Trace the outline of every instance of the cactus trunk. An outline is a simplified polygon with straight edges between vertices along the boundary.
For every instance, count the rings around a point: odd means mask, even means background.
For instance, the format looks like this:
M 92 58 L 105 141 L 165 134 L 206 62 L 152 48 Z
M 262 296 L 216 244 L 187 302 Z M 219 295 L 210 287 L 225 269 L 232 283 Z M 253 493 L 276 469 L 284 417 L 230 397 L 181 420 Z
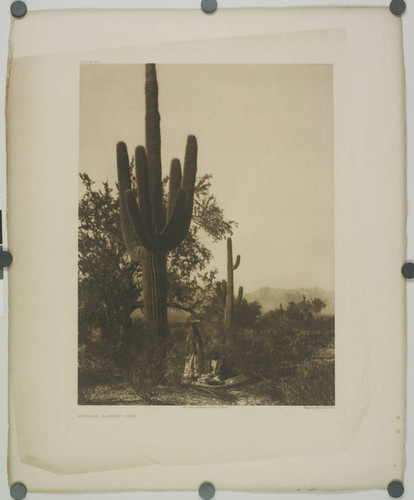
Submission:
M 225 315 L 225 328 L 228 332 L 232 328 L 233 324 L 234 302 L 234 277 L 233 266 L 232 243 L 231 238 L 228 238 L 227 243 L 227 290 L 226 294 Z
M 236 300 L 234 298 L 234 271 L 240 266 L 240 255 L 237 255 L 235 265 L 233 262 L 232 241 L 230 237 L 227 240 L 227 282 L 226 287 L 222 286 L 222 288 L 226 290 L 225 311 L 224 319 L 226 336 L 232 331 L 234 324 L 234 307 L 241 303 L 243 295 L 243 288 L 239 287 L 238 296 Z
M 166 253 L 153 253 L 143 249 L 141 253 L 141 258 L 143 282 L 143 292 L 144 314 L 145 321 L 147 325 L 149 335 L 153 339 L 161 339 L 167 335 L 168 328 L 167 319 L 167 282 Z

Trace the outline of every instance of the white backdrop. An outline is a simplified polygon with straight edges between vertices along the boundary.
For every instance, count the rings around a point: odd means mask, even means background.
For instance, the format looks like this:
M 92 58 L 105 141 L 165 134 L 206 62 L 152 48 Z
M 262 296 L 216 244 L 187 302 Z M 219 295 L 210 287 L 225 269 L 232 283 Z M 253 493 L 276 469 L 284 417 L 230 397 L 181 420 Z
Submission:
M 410 200 L 414 200 L 414 141 L 410 141 L 414 128 L 414 6 L 409 4 L 403 18 L 407 92 L 408 178 L 408 258 L 414 260 L 414 220 Z M 200 0 L 27 0 L 28 10 L 90 8 L 200 8 Z M 5 225 L 6 193 L 6 171 L 4 111 L 10 15 L 10 1 L 0 0 L 0 107 L 0 195 L 3 212 L 3 221 Z M 0 498 L 9 498 L 9 489 L 7 481 L 7 438 L 8 426 L 7 403 L 7 350 L 7 321 L 5 317 L 0 317 L 0 385 L 1 389 L 0 416 Z M 257 500 L 264 499 L 293 500 L 306 498 L 311 495 L 312 500 L 349 499 L 385 499 L 389 497 L 385 490 L 348 493 L 262 493 L 216 492 L 215 498 L 219 500 Z M 388 2 L 381 0 L 363 0 L 352 2 L 333 0 L 218 0 L 219 8 L 252 7 L 338 6 L 387 6 Z M 89 499 L 105 499 L 146 500 L 167 498 L 174 500 L 197 499 L 199 495 L 195 492 L 153 493 L 142 492 L 103 494 L 87 494 Z M 413 422 L 413 405 L 409 398 L 407 409 L 407 462 L 404 498 L 411 498 L 414 483 L 413 446 L 414 440 L 412 436 Z M 413 354 L 412 340 L 414 333 L 414 283 L 408 283 L 407 307 L 408 315 L 408 394 L 412 393 L 414 384 L 413 378 L 414 368 L 409 364 Z M 40 494 L 28 493 L 28 500 L 80 499 L 78 494 Z M 4 286 L 5 306 L 7 311 L 7 271 L 4 280 L 0 286 Z M 3 235 L 5 248 L 7 248 L 6 227 Z

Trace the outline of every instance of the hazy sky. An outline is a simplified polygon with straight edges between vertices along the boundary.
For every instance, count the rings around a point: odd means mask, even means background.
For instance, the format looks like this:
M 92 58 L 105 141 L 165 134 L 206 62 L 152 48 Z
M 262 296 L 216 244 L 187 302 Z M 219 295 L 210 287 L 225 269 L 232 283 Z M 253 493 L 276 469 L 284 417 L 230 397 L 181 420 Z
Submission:
M 235 273 L 235 286 L 243 285 L 247 293 L 263 286 L 280 288 L 311 287 L 334 288 L 334 210 L 333 187 L 333 88 L 332 65 L 157 65 L 161 127 L 163 174 L 167 176 L 171 159 L 177 157 L 183 160 L 187 134 L 195 134 L 199 145 L 198 174 L 213 173 L 213 191 L 227 218 L 236 220 L 239 224 L 233 237 L 234 254 L 241 254 L 241 265 Z M 143 65 L 110 65 L 93 64 L 81 66 L 80 93 L 80 171 L 88 173 L 93 180 L 116 182 L 115 144 L 121 140 L 125 141 L 131 155 L 137 145 L 144 144 L 144 83 L 145 73 Z M 210 244 L 215 256 L 214 264 L 219 270 L 219 279 L 225 278 L 226 243 Z

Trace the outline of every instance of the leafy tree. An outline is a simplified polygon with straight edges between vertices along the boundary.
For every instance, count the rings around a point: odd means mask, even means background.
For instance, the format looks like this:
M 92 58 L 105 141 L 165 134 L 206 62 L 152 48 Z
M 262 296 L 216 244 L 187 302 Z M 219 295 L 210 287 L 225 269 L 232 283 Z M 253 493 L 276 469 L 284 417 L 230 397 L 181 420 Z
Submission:
M 297 303 L 291 300 L 288 304 L 286 311 L 286 315 L 288 319 L 292 320 L 296 320 L 301 319 L 300 313 L 300 309 Z
M 232 234 L 233 227 L 237 225 L 235 221 L 227 220 L 224 216 L 223 210 L 219 207 L 216 198 L 211 192 L 211 174 L 206 174 L 196 180 L 192 223 L 188 235 L 182 244 L 169 253 L 167 264 L 167 269 L 169 277 L 169 289 L 167 301 L 169 307 L 185 310 L 199 315 L 203 307 L 214 292 L 216 270 L 209 268 L 213 255 L 210 249 L 202 243 L 200 236 L 202 232 L 215 242 L 219 241 Z
M 316 298 L 312 300 L 311 307 L 313 312 L 316 318 L 319 315 L 323 308 L 324 309 L 326 307 L 326 303 L 319 298 Z
M 104 338 L 109 339 L 115 342 L 128 333 L 130 325 L 130 315 L 134 309 L 140 305 L 139 297 L 141 292 L 140 283 L 141 268 L 138 264 L 130 260 L 125 251 L 120 226 L 118 203 L 108 182 L 103 182 L 101 189 L 95 189 L 94 184 L 87 174 L 79 174 L 85 191 L 79 205 L 78 271 L 79 325 L 79 336 L 85 340 L 92 327 L 98 329 Z
M 128 338 L 130 327 L 130 316 L 133 310 L 142 306 L 141 269 L 140 263 L 131 260 L 126 251 L 121 232 L 118 196 L 106 181 L 98 188 L 85 172 L 80 177 L 85 191 L 79 203 L 79 244 L 78 248 L 79 262 L 79 330 L 81 339 L 86 340 L 88 331 L 96 327 L 105 338 L 110 338 L 114 343 L 123 342 Z M 236 222 L 226 219 L 214 196 L 211 192 L 211 175 L 205 175 L 197 179 L 195 190 L 194 215 L 188 236 L 179 247 L 170 252 L 167 263 L 169 279 L 168 302 L 169 307 L 185 310 L 195 313 L 199 312 L 203 304 L 213 289 L 216 271 L 210 268 L 212 253 L 201 240 L 199 235 L 203 232 L 214 241 L 218 241 L 231 234 Z M 133 178 L 133 186 L 137 184 Z
M 224 332 L 224 321 L 225 299 L 219 282 L 215 282 L 202 309 L 201 315 L 205 329 L 214 332 Z

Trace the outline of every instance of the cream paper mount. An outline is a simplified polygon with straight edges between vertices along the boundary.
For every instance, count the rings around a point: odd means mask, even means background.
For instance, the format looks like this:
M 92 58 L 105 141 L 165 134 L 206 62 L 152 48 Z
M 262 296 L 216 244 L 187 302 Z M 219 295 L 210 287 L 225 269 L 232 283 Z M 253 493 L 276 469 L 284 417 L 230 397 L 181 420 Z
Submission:
M 208 477 L 218 490 L 268 491 L 281 490 L 343 490 L 386 488 L 391 480 L 403 480 L 405 461 L 405 286 L 399 270 L 406 256 L 404 72 L 401 21 L 384 8 L 304 8 L 300 9 L 219 10 L 211 18 L 198 11 L 92 11 L 30 12 L 20 21 L 12 21 L 7 104 L 8 209 L 9 244 L 17 264 L 9 270 L 10 386 L 9 482 L 23 482 L 30 491 L 196 490 Z M 315 140 L 315 154 L 331 155 L 331 177 L 320 174 L 326 190 L 318 197 L 332 207 L 332 240 L 332 262 L 324 259 L 304 274 L 304 280 L 312 277 L 311 270 L 327 266 L 322 276 L 334 275 L 335 347 L 335 404 L 321 406 L 287 405 L 152 406 L 148 405 L 78 405 L 78 232 L 79 172 L 89 154 L 82 133 L 82 92 L 88 79 L 109 68 L 94 96 L 109 86 L 117 64 L 121 72 L 150 62 L 156 63 L 160 84 L 160 110 L 163 121 L 174 104 L 162 96 L 161 89 L 177 77 L 179 67 L 203 71 L 226 67 L 241 71 L 252 66 L 282 72 L 315 70 L 314 77 L 332 85 L 323 110 L 314 110 L 315 128 L 306 127 L 303 137 L 326 130 L 325 140 Z M 230 215 L 239 184 L 247 190 L 252 174 L 262 167 L 261 162 L 232 165 L 228 155 L 222 181 L 236 169 L 240 180 L 218 198 Z M 204 128 L 213 119 L 200 104 L 199 121 L 193 124 L 200 143 L 199 168 L 214 168 L 203 165 L 211 138 Z M 246 146 L 241 140 L 243 121 L 216 124 L 219 138 L 232 137 L 235 150 Z M 163 141 L 163 156 L 184 146 L 186 123 L 178 122 L 177 135 Z M 130 136 L 118 138 L 134 149 L 143 132 L 143 120 L 138 119 Z M 116 166 L 114 144 L 106 143 L 108 162 L 99 166 L 105 174 Z M 234 244 L 249 251 L 248 238 L 234 235 Z M 277 248 L 278 233 L 272 230 L 268 241 Z M 131 104 L 132 109 L 144 111 L 143 99 Z M 242 275 L 254 288 L 254 272 Z M 306 200 L 298 177 L 298 200 Z M 320 128 L 329 115 L 333 118 L 330 127 Z M 217 110 L 228 105 L 226 100 L 213 104 Z M 38 255 L 48 255 L 47 261 L 34 258 L 33 247 Z M 300 160 L 301 143 L 292 144 Z M 278 230 L 287 232 L 283 220 Z M 315 102 L 304 93 L 304 102 Z M 170 75 L 161 84 L 161 74 Z M 297 238 L 305 238 L 305 227 Z

